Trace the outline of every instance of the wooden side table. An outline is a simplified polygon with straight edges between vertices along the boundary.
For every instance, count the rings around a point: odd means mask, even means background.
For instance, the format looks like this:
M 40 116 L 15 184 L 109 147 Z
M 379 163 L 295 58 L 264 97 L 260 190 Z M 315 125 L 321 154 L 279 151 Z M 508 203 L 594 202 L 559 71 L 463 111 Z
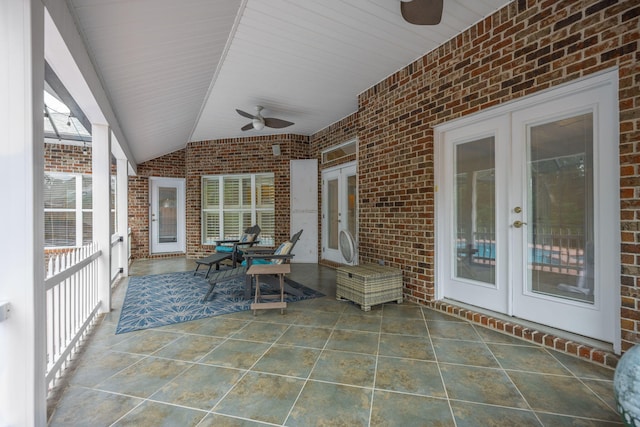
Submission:
M 255 292 L 254 303 L 250 304 L 255 317 L 257 309 L 280 309 L 282 315 L 288 304 L 284 300 L 284 275 L 290 273 L 290 264 L 282 264 L 254 264 L 248 269 L 247 274 L 253 276 L 255 279 Z M 261 299 L 277 299 L 278 295 L 262 296 L 260 294 L 259 275 L 275 275 L 279 277 L 280 292 L 279 301 L 275 302 L 260 302 Z

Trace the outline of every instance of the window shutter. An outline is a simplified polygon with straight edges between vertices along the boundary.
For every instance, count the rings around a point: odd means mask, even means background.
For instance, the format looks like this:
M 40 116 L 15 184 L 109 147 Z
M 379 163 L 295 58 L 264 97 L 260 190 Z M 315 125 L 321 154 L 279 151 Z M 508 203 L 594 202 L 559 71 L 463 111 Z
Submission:
M 262 231 L 259 238 L 261 245 L 273 245 L 275 224 L 275 194 L 273 174 L 206 176 L 202 178 L 202 244 L 213 244 L 215 240 L 224 239 L 238 239 L 246 229 L 256 223 L 261 227 Z M 220 185 L 222 185 L 222 194 L 220 194 Z
M 203 198 L 202 209 L 219 209 L 219 180 L 216 176 L 212 178 L 203 178 Z
M 60 176 L 45 175 L 44 184 L 44 203 L 45 209 L 75 209 L 76 203 L 76 177 L 72 175 L 58 175 Z

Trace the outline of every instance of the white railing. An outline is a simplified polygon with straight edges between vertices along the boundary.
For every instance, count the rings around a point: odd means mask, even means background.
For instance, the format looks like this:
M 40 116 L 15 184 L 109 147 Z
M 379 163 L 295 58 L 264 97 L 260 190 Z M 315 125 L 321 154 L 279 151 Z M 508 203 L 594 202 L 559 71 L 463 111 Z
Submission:
M 119 276 L 122 272 L 122 266 L 120 265 L 122 257 L 122 251 L 125 251 L 123 240 L 119 235 L 113 235 L 111 242 L 111 275 L 110 277 L 111 281 L 111 285 L 114 285 Z
M 46 379 L 49 390 L 54 385 L 54 381 L 58 378 L 77 349 L 81 339 L 87 332 L 89 327 L 94 319 L 100 305 L 98 294 L 97 259 L 102 255 L 95 242 L 93 243 L 50 258 L 47 267 L 45 283 L 46 296 L 47 360 L 47 370 Z

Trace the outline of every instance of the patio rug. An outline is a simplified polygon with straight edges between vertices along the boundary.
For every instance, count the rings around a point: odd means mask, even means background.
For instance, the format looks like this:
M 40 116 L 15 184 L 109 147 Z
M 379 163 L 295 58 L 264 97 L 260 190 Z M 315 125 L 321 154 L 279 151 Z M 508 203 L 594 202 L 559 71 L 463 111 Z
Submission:
M 143 276 L 134 276 L 130 277 L 117 328 L 116 334 L 157 327 L 246 310 L 249 310 L 252 300 L 244 300 L 244 277 L 216 284 L 212 300 L 203 303 L 202 300 L 209 288 L 208 281 L 201 276 L 194 276 L 192 271 Z M 288 284 L 303 291 L 303 296 L 297 297 L 285 293 L 285 300 L 289 302 L 325 296 L 321 293 L 287 279 Z

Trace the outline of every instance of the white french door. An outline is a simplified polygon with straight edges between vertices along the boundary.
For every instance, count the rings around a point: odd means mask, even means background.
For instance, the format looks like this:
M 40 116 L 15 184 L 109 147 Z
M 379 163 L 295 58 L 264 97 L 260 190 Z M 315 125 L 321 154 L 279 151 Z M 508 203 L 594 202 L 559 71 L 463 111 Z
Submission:
M 619 201 L 616 99 L 615 86 L 605 81 L 601 84 L 580 84 L 555 96 L 553 92 L 523 102 L 478 121 L 453 125 L 440 133 L 438 151 L 443 166 L 439 175 L 438 246 L 441 253 L 438 263 L 441 296 L 600 340 L 615 343 L 617 334 L 616 314 L 619 277 Z
M 150 177 L 150 204 L 151 208 L 150 212 L 151 248 L 151 253 L 185 252 L 185 190 L 184 179 L 178 178 L 162 178 Z
M 341 230 L 348 230 L 356 239 L 357 235 L 357 210 L 356 206 L 357 192 L 356 162 L 352 162 L 335 168 L 327 169 L 322 172 L 322 258 L 331 261 L 342 263 L 346 262 L 340 251 L 339 244 L 339 234 Z

